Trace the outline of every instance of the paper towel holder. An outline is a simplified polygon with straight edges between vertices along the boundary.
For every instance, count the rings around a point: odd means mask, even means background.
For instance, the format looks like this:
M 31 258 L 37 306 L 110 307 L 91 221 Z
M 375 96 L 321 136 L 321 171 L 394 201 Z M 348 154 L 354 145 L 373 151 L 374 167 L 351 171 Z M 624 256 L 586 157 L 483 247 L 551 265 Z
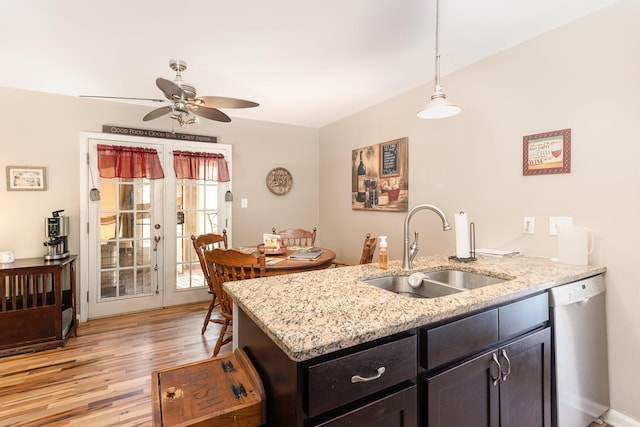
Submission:
M 469 227 L 469 231 L 470 253 L 470 257 L 466 258 L 460 258 L 454 255 L 449 257 L 448 259 L 463 262 L 471 262 L 477 260 L 476 255 L 475 229 L 475 223 L 470 221 Z

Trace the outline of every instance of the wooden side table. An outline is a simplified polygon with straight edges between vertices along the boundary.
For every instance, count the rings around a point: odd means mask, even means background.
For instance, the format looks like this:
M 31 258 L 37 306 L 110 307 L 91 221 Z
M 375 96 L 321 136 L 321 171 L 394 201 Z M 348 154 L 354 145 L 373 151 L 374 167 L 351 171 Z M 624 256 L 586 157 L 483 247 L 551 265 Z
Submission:
M 0 264 L 0 356 L 63 347 L 72 331 L 77 337 L 76 304 L 76 270 L 75 266 L 77 255 L 72 255 L 64 259 L 47 261 L 42 258 L 17 259 L 11 264 Z

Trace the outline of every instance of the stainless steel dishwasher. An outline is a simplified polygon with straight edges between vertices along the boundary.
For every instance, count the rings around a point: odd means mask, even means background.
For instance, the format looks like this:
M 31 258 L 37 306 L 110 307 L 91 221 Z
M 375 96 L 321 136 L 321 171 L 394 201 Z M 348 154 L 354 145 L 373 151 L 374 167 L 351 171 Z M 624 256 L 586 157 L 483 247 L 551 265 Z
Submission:
M 605 297 L 605 283 L 603 274 L 550 289 L 550 302 L 553 327 L 554 362 L 553 367 L 555 378 L 554 396 L 556 409 L 553 414 L 553 424 L 558 427 L 584 427 L 597 420 L 609 408 L 609 392 Z

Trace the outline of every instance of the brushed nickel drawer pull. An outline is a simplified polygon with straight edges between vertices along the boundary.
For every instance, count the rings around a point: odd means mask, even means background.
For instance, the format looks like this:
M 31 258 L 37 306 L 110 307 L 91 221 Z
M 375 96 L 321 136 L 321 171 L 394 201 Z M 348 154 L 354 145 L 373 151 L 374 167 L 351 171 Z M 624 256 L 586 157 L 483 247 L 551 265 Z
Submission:
M 506 350 L 502 348 L 501 355 L 506 361 L 507 363 L 507 371 L 505 372 L 502 371 L 502 367 L 501 366 L 502 381 L 506 381 L 511 372 L 511 362 L 507 355 Z
M 497 386 L 498 382 L 502 379 L 502 368 L 497 356 L 496 357 L 496 353 L 492 353 L 492 361 L 497 367 L 497 375 L 498 376 L 494 377 L 490 367 L 490 373 L 493 386 Z
M 351 377 L 351 382 L 354 383 L 367 382 L 379 379 L 386 370 L 385 367 L 381 367 L 377 369 L 377 373 L 373 376 L 369 377 L 363 377 L 359 375 L 355 375 Z

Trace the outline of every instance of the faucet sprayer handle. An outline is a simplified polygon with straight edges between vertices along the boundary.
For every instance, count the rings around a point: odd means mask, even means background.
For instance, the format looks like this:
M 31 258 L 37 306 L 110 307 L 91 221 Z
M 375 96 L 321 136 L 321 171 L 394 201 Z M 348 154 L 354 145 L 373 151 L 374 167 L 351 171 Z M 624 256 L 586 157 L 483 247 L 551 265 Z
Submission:
M 416 256 L 419 249 L 418 246 L 418 239 L 419 233 L 415 231 L 414 236 L 415 238 L 413 242 L 410 246 L 408 256 L 410 261 L 412 261 L 415 257 Z
M 410 247 L 410 251 L 412 252 L 416 252 L 418 249 L 418 240 L 419 234 L 418 232 L 414 232 L 414 240 Z

